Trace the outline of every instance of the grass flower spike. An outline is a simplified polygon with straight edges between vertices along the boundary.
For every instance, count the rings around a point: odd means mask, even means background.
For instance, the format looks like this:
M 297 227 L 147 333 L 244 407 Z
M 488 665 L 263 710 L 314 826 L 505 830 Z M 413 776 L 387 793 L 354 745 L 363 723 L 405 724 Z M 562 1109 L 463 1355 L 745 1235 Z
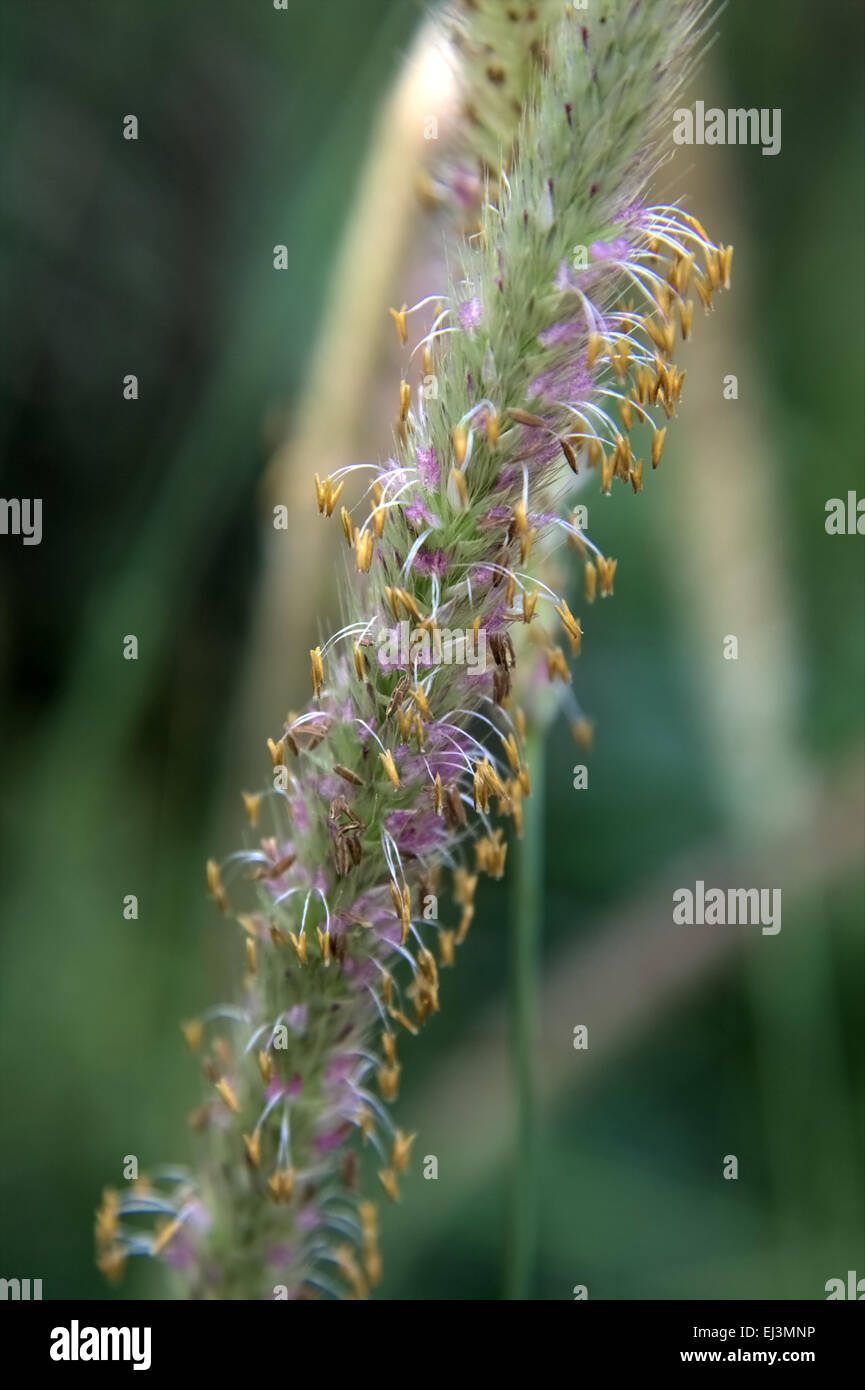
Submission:
M 525 725 L 512 693 L 518 665 L 538 669 L 542 683 L 566 687 L 584 639 L 580 607 L 538 577 L 543 558 L 569 539 L 579 562 L 584 603 L 613 594 L 617 561 L 601 553 L 570 515 L 577 488 L 641 490 L 657 467 L 684 388 L 674 349 L 730 280 L 731 247 L 714 244 L 694 215 L 650 201 L 649 184 L 667 150 L 673 108 L 704 32 L 702 8 L 685 0 L 608 0 L 592 9 L 473 0 L 448 15 L 479 95 L 467 114 L 466 143 L 480 180 L 477 222 L 451 251 L 452 276 L 415 309 L 392 311 L 406 362 L 394 391 L 394 448 L 384 465 L 313 480 L 319 512 L 341 526 L 348 547 L 343 626 L 310 653 L 310 704 L 267 739 L 269 784 L 260 795 L 245 795 L 250 846 L 207 870 L 207 889 L 221 911 L 235 919 L 245 983 L 240 1001 L 183 1026 L 188 1047 L 201 1059 L 209 1092 L 195 1119 L 209 1153 L 194 1177 L 170 1172 L 152 1186 L 106 1196 L 97 1221 L 98 1261 L 113 1277 L 131 1254 L 151 1253 L 180 1273 L 187 1296 L 203 1298 L 365 1297 L 381 1278 L 375 1195 L 397 1201 L 415 1140 L 390 1118 L 410 1037 L 434 1014 L 472 923 L 477 876 L 506 872 L 509 827 L 518 834 L 532 779 L 523 754 Z

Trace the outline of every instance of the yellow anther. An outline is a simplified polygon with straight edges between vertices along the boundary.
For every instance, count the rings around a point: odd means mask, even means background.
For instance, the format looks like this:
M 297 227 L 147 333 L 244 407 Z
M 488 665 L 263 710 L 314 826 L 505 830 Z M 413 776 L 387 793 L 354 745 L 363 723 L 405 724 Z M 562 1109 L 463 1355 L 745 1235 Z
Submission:
M 366 1300 L 369 1295 L 368 1287 L 357 1263 L 353 1252 L 350 1246 L 344 1245 L 337 1248 L 334 1253 L 337 1265 L 344 1277 L 351 1287 L 353 1297 L 358 1300 Z
M 414 598 L 408 590 L 402 589 L 397 591 L 399 599 L 405 609 L 407 614 L 414 622 L 419 624 L 422 620 L 421 615 Z
M 507 844 L 502 843 L 502 832 L 499 828 L 492 836 L 485 837 L 476 844 L 476 864 L 478 869 L 497 879 L 503 876 L 507 851 Z
M 397 1128 L 395 1134 L 391 1158 L 391 1168 L 397 1175 L 405 1172 L 408 1164 L 412 1143 L 416 1137 L 414 1133 L 407 1135 Z
M 314 481 L 319 512 L 329 517 L 332 515 L 334 508 L 344 486 L 342 481 L 336 488 L 332 478 L 328 477 L 322 482 L 318 474 L 315 474 Z
M 472 903 L 477 883 L 477 875 L 470 875 L 464 867 L 459 867 L 454 874 L 454 880 L 453 895 L 456 902 L 462 906 Z
M 653 435 L 651 454 L 652 465 L 653 469 L 657 468 L 661 458 L 667 430 L 665 426 L 663 429 L 655 429 Z
M 598 572 L 594 564 L 591 560 L 587 560 L 585 567 L 585 594 L 587 602 L 593 603 L 596 595 Z
M 180 1218 L 176 1218 L 163 1226 L 155 1236 L 151 1249 L 151 1254 L 156 1257 L 165 1249 L 178 1232 L 181 1226 Z
M 423 688 L 418 684 L 412 693 L 412 698 L 421 718 L 428 721 L 431 717 L 429 705 Z
M 675 340 L 673 326 L 667 319 L 659 325 L 652 319 L 645 319 L 644 325 L 648 335 L 661 354 L 669 357 L 673 350 Z
M 587 349 L 587 368 L 591 370 L 604 348 L 604 340 L 601 335 L 597 333 L 590 334 Z
M 617 565 L 617 561 L 612 559 L 605 559 L 598 557 L 598 568 L 601 597 L 611 596 L 613 592 L 613 581 Z
M 389 780 L 395 789 L 399 789 L 401 785 L 399 777 L 394 761 L 392 751 L 388 750 L 378 755 Z
M 455 468 L 451 470 L 449 481 L 449 492 L 452 487 L 454 498 L 454 503 L 460 508 L 464 510 L 469 506 L 468 490 L 465 477 L 459 469 Z
M 474 913 L 474 907 L 472 903 L 468 903 L 463 905 L 461 920 L 455 938 L 455 945 L 461 945 L 465 939 L 469 929 Z
M 452 430 L 452 438 L 457 466 L 461 469 L 465 461 L 467 454 L 468 435 L 464 425 L 455 425 Z
M 370 531 L 358 530 L 355 535 L 355 547 L 356 565 L 358 572 L 365 573 L 369 572 L 374 550 L 374 539 Z
M 308 959 L 305 933 L 301 933 L 299 936 L 290 931 L 289 938 L 294 949 L 299 963 L 304 966 L 308 963 Z
M 474 769 L 473 786 L 474 810 L 486 813 L 489 807 L 489 788 L 483 775 L 480 763 Z
M 127 1256 L 125 1248 L 118 1245 L 99 1254 L 96 1260 L 97 1267 L 104 1277 L 112 1284 L 117 1284 L 123 1276 L 127 1260 Z
M 240 1110 L 240 1106 L 236 1096 L 229 1082 L 224 1077 L 215 1083 L 215 1088 L 228 1109 L 234 1114 L 238 1114 Z
M 291 1201 L 294 1190 L 294 1171 L 290 1168 L 278 1170 L 267 1180 L 274 1200 L 279 1204 L 286 1204 Z
M 693 269 L 693 255 L 682 256 L 678 253 L 673 273 L 674 287 L 680 297 L 686 293 L 690 282 Z
M 207 861 L 206 872 L 207 889 L 222 912 L 226 912 L 228 908 L 228 901 L 221 882 L 220 870 L 215 860 L 211 859 Z
M 617 456 L 617 453 L 609 456 L 602 455 L 601 482 L 601 490 L 603 494 L 609 494 Z
M 391 1201 L 396 1202 L 399 1200 L 399 1191 L 396 1176 L 392 1169 L 379 1170 L 378 1176 L 387 1195 Z
M 283 739 L 275 743 L 271 738 L 267 738 L 267 745 L 272 761 L 274 767 L 284 765 L 285 761 L 285 742 Z
M 382 1098 L 389 1101 L 395 1099 L 398 1091 L 400 1068 L 398 1064 L 379 1069 L 377 1073 L 377 1081 Z
M 555 610 L 561 620 L 570 643 L 572 655 L 578 655 L 581 647 L 582 630 L 578 619 L 573 616 L 565 600 L 561 600 L 561 604 L 556 606 Z
M 670 310 L 671 298 L 670 287 L 666 284 L 661 282 L 657 284 L 654 293 L 654 298 L 663 315 L 667 316 Z
M 709 241 L 708 235 L 699 220 L 693 214 L 683 211 L 681 214 L 682 219 L 688 227 L 697 232 L 698 236 L 705 242 Z
M 564 682 L 569 684 L 571 676 L 561 648 L 555 647 L 549 649 L 546 654 L 546 661 L 548 677 L 551 681 L 558 677 Z
M 103 1200 L 96 1214 L 95 1231 L 95 1237 L 97 1245 L 101 1250 L 111 1246 L 117 1232 L 117 1215 L 119 1198 L 115 1189 L 107 1188 L 103 1190 Z
M 399 311 L 392 308 L 388 310 L 393 319 L 401 346 L 405 346 L 407 342 L 407 330 L 406 313 L 407 307 L 404 303 L 402 307 Z
M 194 1053 L 198 1051 L 202 1040 L 203 1026 L 200 1020 L 193 1020 L 181 1024 L 181 1027 L 186 1045 L 190 1052 Z
M 500 737 L 509 764 L 513 772 L 518 772 L 520 765 L 519 751 L 516 739 L 514 734 L 510 733 L 506 739 L 502 734 Z
M 320 646 L 310 650 L 311 668 L 311 679 L 315 696 L 318 697 L 325 681 L 325 674 Z
M 522 788 L 519 781 L 517 777 L 507 784 L 510 797 L 510 812 L 513 820 L 515 833 L 518 837 L 522 837 L 523 823 L 522 800 Z
M 711 311 L 712 307 L 712 295 L 711 290 L 704 279 L 696 278 L 696 284 L 697 292 L 703 306 L 707 313 Z
M 416 1035 L 418 1030 L 408 1017 L 402 1012 L 391 1007 L 388 1011 L 390 1017 L 413 1035 Z
M 719 257 L 722 288 L 726 290 L 730 288 L 731 266 L 734 247 L 731 245 L 719 247 Z

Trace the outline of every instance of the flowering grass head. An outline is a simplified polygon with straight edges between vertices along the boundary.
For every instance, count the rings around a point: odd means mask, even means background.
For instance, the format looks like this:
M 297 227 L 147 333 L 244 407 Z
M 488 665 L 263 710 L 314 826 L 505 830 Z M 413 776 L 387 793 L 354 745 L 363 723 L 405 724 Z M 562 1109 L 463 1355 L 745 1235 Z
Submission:
M 478 875 L 502 876 L 531 786 L 515 680 L 524 668 L 549 687 L 567 690 L 584 635 L 580 615 L 539 576 L 543 559 L 568 540 L 580 563 L 584 604 L 612 595 L 618 562 L 599 551 L 572 513 L 580 487 L 639 490 L 661 460 L 667 429 L 681 403 L 685 377 L 674 362 L 677 344 L 730 281 L 731 248 L 714 244 L 693 214 L 651 202 L 647 189 L 664 149 L 664 125 L 700 34 L 700 8 L 680 0 L 609 0 L 602 18 L 559 5 L 536 8 L 545 22 L 511 74 L 507 60 L 526 8 L 477 2 L 457 15 L 465 46 L 477 20 L 495 53 L 480 81 L 490 100 L 473 123 L 475 164 L 485 188 L 477 227 L 451 251 L 451 279 L 413 309 L 391 310 L 406 359 L 395 394 L 393 453 L 380 467 L 356 466 L 315 482 L 318 511 L 342 529 L 347 569 L 342 626 L 309 653 L 311 703 L 268 738 L 270 783 L 245 799 L 250 843 L 206 874 L 209 894 L 236 926 L 245 979 L 241 1000 L 184 1026 L 187 1044 L 201 1060 L 210 1093 L 194 1118 L 211 1154 L 194 1178 L 176 1174 L 127 1195 L 107 1194 L 96 1226 L 100 1262 L 113 1275 L 130 1254 L 153 1253 L 180 1272 L 196 1298 L 365 1297 L 381 1276 L 371 1184 L 396 1202 L 415 1139 L 391 1120 L 407 1043 L 439 1008 L 443 981 L 470 933 Z M 517 128 L 490 144 L 511 81 L 527 89 Z M 464 661 L 444 661 L 434 638 L 445 630 L 462 635 Z M 157 1218 L 150 1233 L 133 1229 L 142 1212 Z

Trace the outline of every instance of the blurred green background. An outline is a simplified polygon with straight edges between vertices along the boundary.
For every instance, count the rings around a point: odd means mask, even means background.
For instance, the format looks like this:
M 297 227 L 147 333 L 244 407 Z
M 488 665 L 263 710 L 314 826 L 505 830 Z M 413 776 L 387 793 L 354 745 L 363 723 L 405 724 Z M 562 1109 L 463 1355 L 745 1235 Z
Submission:
M 202 1091 L 177 1023 L 230 993 L 237 941 L 203 898 L 202 864 L 242 832 L 237 784 L 257 786 L 266 771 L 254 750 L 306 689 L 306 663 L 274 650 L 296 673 L 260 735 L 243 728 L 241 691 L 264 561 L 260 484 L 273 448 L 291 425 L 375 120 L 422 14 L 409 0 L 332 0 L 283 12 L 244 0 L 143 7 L 125 0 L 3 2 L 2 12 L 2 495 L 44 498 L 43 544 L 0 541 L 3 744 L 0 1274 L 43 1279 L 45 1298 L 105 1298 L 92 1258 L 92 1211 L 130 1153 L 148 1167 L 195 1158 L 186 1118 Z M 551 732 L 547 770 L 539 1172 L 530 1183 L 540 1225 L 533 1295 L 624 1299 L 823 1298 L 827 1279 L 865 1270 L 863 1231 L 863 538 L 825 535 L 826 499 L 863 492 L 863 17 L 860 5 L 731 1 L 695 93 L 709 104 L 782 108 L 784 146 L 776 159 L 749 148 L 686 151 L 675 185 L 716 236 L 736 243 L 733 291 L 697 331 L 678 436 L 640 498 L 589 499 L 591 534 L 620 559 L 615 601 L 592 610 L 576 688 L 597 729 L 586 792 L 573 790 L 571 767 L 580 760 L 564 724 Z M 386 1299 L 489 1299 L 501 1297 L 509 1146 L 506 1052 L 508 885 L 485 885 L 459 968 L 444 980 L 442 1012 L 406 1052 L 400 1117 L 441 1164 L 438 1182 L 409 1179 L 402 1208 L 385 1215 Z M 784 888 L 784 929 L 738 948 L 745 928 L 670 930 L 671 892 L 695 881 Z M 159 1272 L 137 1267 L 116 1296 L 166 1296 Z M 284 596 L 287 629 L 307 600 L 301 586 Z M 737 668 L 719 657 L 725 634 L 741 635 Z M 573 1051 L 573 1026 L 590 1024 L 589 1052 Z M 720 381 L 738 374 L 739 401 L 723 402 Z M 123 401 L 121 380 L 136 372 L 141 399 Z M 139 636 L 140 660 L 121 659 L 126 633 Z M 739 1156 L 739 1181 L 722 1180 L 724 1155 Z M 126 893 L 139 894 L 139 921 L 123 920 Z M 140 139 L 121 139 L 125 114 L 138 115 Z M 273 272 L 274 244 L 288 245 L 289 269 Z

